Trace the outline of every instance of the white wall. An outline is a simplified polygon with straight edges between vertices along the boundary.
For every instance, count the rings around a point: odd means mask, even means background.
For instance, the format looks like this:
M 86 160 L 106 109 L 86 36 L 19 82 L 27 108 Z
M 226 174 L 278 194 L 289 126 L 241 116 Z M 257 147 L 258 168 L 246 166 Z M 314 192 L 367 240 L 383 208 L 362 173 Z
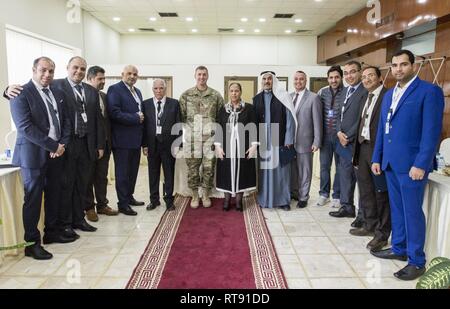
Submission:
M 222 35 L 209 36 L 179 35 L 123 35 L 121 43 L 121 63 L 157 64 L 174 64 L 179 65 L 194 64 L 217 65 L 249 64 L 288 65 L 317 65 L 317 38 L 309 36 L 244 36 L 234 35 L 230 36 Z
M 118 33 L 99 21 L 86 11 L 83 15 L 83 22 L 84 44 L 85 49 L 84 56 L 88 63 L 91 64 L 103 63 L 116 64 L 120 63 L 121 35 Z
M 195 67 L 199 65 L 207 65 L 210 72 L 209 86 L 214 88 L 224 94 L 224 76 L 258 76 L 260 72 L 269 69 L 274 71 L 280 76 L 289 78 L 289 89 L 293 90 L 292 77 L 295 71 L 303 70 L 311 77 L 321 77 L 326 76 L 327 67 L 317 66 L 317 37 L 303 36 L 242 36 L 236 35 L 230 36 L 164 35 L 123 35 L 121 39 L 121 65 L 111 65 L 102 61 L 102 66 L 106 68 L 108 76 L 119 76 L 124 64 L 133 64 L 138 67 L 141 76 L 173 76 L 173 97 L 178 98 L 185 89 L 195 86 L 194 73 Z

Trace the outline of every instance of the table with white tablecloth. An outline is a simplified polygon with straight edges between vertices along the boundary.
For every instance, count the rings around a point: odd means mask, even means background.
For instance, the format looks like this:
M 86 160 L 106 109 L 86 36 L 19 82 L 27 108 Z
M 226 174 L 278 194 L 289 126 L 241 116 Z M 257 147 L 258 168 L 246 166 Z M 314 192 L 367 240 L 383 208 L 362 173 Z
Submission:
M 0 247 L 12 246 L 23 242 L 24 234 L 22 219 L 22 208 L 24 195 L 23 190 L 23 186 L 19 168 L 2 168 L 0 171 L 0 217 L 3 223 L 0 227 Z M 17 255 L 20 250 L 16 249 L 17 250 L 0 251 L 0 266 L 5 255 Z
M 430 260 L 435 257 L 441 257 L 439 256 L 450 258 L 450 177 L 444 176 L 433 172 L 429 177 L 429 182 L 426 188 L 423 207 L 427 220 L 427 228 L 425 248 L 427 255 L 427 259 Z

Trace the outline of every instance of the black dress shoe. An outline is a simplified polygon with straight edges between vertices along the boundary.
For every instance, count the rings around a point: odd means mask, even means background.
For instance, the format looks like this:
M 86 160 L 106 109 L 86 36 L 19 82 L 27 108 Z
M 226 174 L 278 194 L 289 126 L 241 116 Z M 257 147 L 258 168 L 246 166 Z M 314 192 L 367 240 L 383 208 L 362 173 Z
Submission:
M 171 204 L 167 205 L 167 211 L 172 211 L 176 210 L 176 209 L 175 205 Z
M 299 201 L 297 205 L 297 208 L 306 208 L 307 206 L 307 201 Z
M 371 250 L 370 252 L 373 256 L 384 259 L 393 259 L 403 261 L 407 261 L 407 256 L 402 256 L 394 254 L 391 247 L 387 249 L 378 251 Z
M 78 229 L 85 232 L 93 232 L 97 231 L 97 228 L 89 224 L 84 220 L 80 221 L 82 222 L 73 225 L 74 230 L 75 229 Z
M 67 237 L 61 234 L 51 235 L 47 235 L 46 233 L 43 238 L 43 242 L 44 244 L 61 243 L 70 243 L 75 241 L 78 239 L 75 237 Z
M 384 246 L 386 246 L 388 242 L 384 240 L 380 240 L 375 238 L 368 243 L 366 247 L 370 250 L 374 252 L 377 252 L 382 250 Z
M 157 205 L 156 203 L 150 203 L 146 208 L 146 210 L 150 211 L 156 209 L 156 207 L 160 205 L 161 204 Z
M 414 280 L 418 278 L 424 274 L 425 272 L 425 267 L 420 267 L 422 268 L 416 267 L 418 266 L 408 264 L 408 265 L 399 271 L 395 273 L 394 274 L 395 277 L 401 280 L 409 281 L 410 280 Z
M 351 227 L 356 228 L 362 228 L 364 223 L 364 222 L 361 218 L 357 217 L 351 224 Z
M 25 256 L 31 257 L 37 260 L 49 260 L 53 258 L 53 255 L 47 251 L 39 244 L 36 244 L 25 248 Z
M 138 201 L 133 198 L 132 197 L 129 203 L 130 206 L 143 206 L 146 204 L 143 202 Z
M 80 237 L 80 235 L 79 235 L 74 231 L 72 227 L 65 227 L 60 233 L 60 235 L 66 238 L 72 238 L 79 239 Z
M 360 228 L 356 228 L 350 229 L 349 233 L 354 236 L 374 236 L 374 232 L 368 230 L 362 227 Z
M 132 208 L 128 206 L 127 208 L 119 208 L 119 212 L 125 215 L 130 216 L 137 216 L 137 212 L 132 209 Z
M 338 218 L 349 217 L 347 218 L 352 218 L 356 217 L 354 208 L 350 211 L 347 210 L 345 206 L 342 206 L 338 211 L 334 211 L 329 213 L 330 216 Z
M 279 207 L 285 211 L 290 211 L 291 210 L 291 206 L 290 205 L 287 205 Z

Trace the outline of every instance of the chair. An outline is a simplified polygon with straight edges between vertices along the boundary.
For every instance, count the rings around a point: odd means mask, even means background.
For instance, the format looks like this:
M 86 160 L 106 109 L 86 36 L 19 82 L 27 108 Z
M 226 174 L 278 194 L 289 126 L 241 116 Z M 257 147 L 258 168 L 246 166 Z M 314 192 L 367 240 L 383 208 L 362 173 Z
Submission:
M 10 149 L 12 153 L 14 151 L 17 134 L 17 132 L 18 131 L 14 130 L 6 134 L 5 138 L 5 142 L 8 150 L 9 149 Z
M 444 139 L 441 143 L 439 153 L 444 157 L 445 163 L 446 165 L 450 165 L 450 138 L 446 138 L 448 139 Z

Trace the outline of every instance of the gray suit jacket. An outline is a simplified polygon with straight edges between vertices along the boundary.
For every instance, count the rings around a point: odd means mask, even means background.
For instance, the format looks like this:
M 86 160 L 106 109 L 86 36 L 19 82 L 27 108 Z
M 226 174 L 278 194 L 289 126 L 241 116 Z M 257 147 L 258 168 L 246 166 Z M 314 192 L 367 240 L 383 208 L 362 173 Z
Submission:
M 295 148 L 298 153 L 310 153 L 312 146 L 320 147 L 322 143 L 323 123 L 322 103 L 318 95 L 306 89 L 302 99 L 295 108 L 296 114 L 296 118 L 298 123 L 297 136 L 295 143 Z M 291 93 L 292 100 L 294 99 L 295 93 Z
M 347 135 L 350 144 L 352 144 L 357 136 L 358 129 L 360 116 L 368 95 L 367 91 L 361 83 L 357 90 L 353 94 L 345 105 L 345 108 L 343 112 L 343 119 L 338 119 L 337 126 L 337 132 L 341 131 Z M 342 105 L 341 108 L 342 111 Z

